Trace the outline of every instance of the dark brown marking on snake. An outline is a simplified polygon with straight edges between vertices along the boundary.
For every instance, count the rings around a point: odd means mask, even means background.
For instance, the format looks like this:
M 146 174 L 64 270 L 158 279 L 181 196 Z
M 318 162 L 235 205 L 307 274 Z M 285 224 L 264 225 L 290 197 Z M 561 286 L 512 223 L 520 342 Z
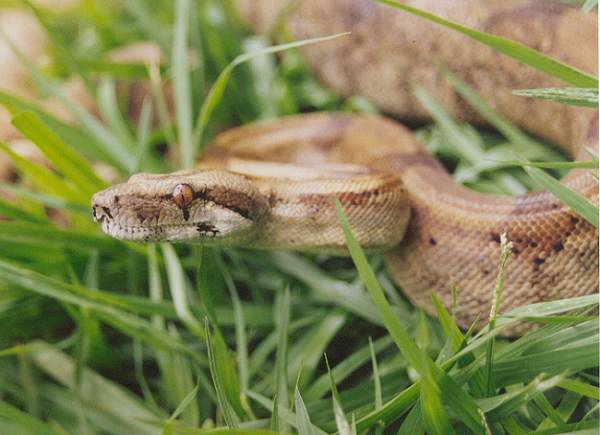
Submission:
M 564 245 L 563 245 L 562 241 L 558 241 L 553 245 L 553 249 L 557 252 L 559 252 L 563 250 L 564 249 Z
M 396 191 L 398 188 L 399 179 L 393 175 L 385 179 L 381 184 L 371 189 L 358 192 L 335 192 L 322 194 L 308 193 L 298 195 L 299 202 L 312 207 L 333 207 L 333 199 L 338 198 L 341 202 L 357 206 L 363 205 L 367 204 L 377 197 Z
M 109 208 L 107 207 L 102 207 L 102 209 L 105 215 L 106 215 L 111 219 L 113 219 L 113 217 L 111 213 Z
M 432 237 L 429 239 L 429 243 L 434 246 L 437 245 L 437 242 L 435 238 Z
M 501 243 L 501 238 L 499 234 L 494 232 L 493 231 L 490 235 L 491 240 L 499 244 Z
M 544 263 L 545 261 L 546 260 L 538 257 L 537 257 L 533 259 L 533 263 L 538 266 Z
M 188 221 L 190 217 L 190 214 L 188 209 L 187 208 L 183 208 L 182 211 L 183 217 L 185 221 Z
M 235 212 L 247 219 L 255 220 L 257 217 L 253 211 L 254 207 L 254 200 L 246 193 L 222 187 L 215 187 L 210 189 L 194 192 L 194 200 L 199 199 L 212 202 L 217 205 Z

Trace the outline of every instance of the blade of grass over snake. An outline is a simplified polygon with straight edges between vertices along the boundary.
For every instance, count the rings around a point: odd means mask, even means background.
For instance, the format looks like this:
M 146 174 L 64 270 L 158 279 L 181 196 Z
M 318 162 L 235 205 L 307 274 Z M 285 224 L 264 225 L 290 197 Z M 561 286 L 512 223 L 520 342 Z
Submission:
M 273 46 L 254 52 L 242 54 L 238 56 L 223 69 L 210 89 L 203 103 L 196 122 L 193 135 L 193 143 L 196 150 L 202 151 L 203 147 L 202 141 L 205 128 L 215 107 L 219 104 L 231 75 L 235 67 L 251 59 L 256 56 L 275 53 L 286 50 L 303 46 L 327 41 L 350 34 L 345 32 L 329 36 L 307 39 Z
M 598 5 L 598 0 L 585 0 L 585 3 L 583 4 L 581 10 L 583 14 L 588 13 Z
M 599 222 L 599 208 L 593 204 L 580 194 L 568 188 L 557 180 L 538 168 L 526 165 L 522 165 L 523 168 L 534 181 L 537 184 L 542 188 L 547 190 L 574 211 L 585 219 L 596 228 L 598 228 Z
M 512 93 L 519 96 L 553 101 L 564 104 L 587 107 L 594 108 L 598 108 L 598 89 L 588 88 L 580 88 L 567 87 L 563 88 L 549 88 L 527 89 L 514 90 Z
M 376 0 L 376 1 L 404 11 L 457 31 L 519 61 L 558 79 L 575 86 L 579 87 L 594 88 L 598 88 L 598 78 L 594 76 L 567 65 L 549 57 L 529 47 L 517 42 L 498 36 L 478 31 L 461 25 L 457 23 L 440 17 L 420 9 L 407 5 L 401 3 L 395 0 Z
M 464 424 L 476 432 L 480 432 L 483 428 L 480 413 L 473 399 L 435 364 L 415 343 L 402 326 L 392 311 L 376 278 L 367 260 L 363 251 L 353 235 L 340 203 L 336 198 L 335 203 L 337 215 L 345 236 L 348 249 L 360 276 L 382 316 L 386 328 L 409 363 L 424 377 L 430 378 L 438 387 L 446 405 L 451 407 Z
M 492 332 L 495 327 L 496 321 L 500 307 L 502 291 L 504 286 L 504 273 L 508 259 L 512 252 L 513 244 L 507 240 L 506 234 L 504 233 L 500 236 L 501 244 L 501 248 L 500 259 L 498 267 L 498 273 L 494 290 L 492 297 L 492 304 L 490 312 L 488 327 L 488 331 Z M 486 358 L 485 371 L 487 395 L 491 395 L 495 390 L 493 383 L 492 370 L 494 354 L 495 337 L 490 334 L 490 338 L 486 347 Z

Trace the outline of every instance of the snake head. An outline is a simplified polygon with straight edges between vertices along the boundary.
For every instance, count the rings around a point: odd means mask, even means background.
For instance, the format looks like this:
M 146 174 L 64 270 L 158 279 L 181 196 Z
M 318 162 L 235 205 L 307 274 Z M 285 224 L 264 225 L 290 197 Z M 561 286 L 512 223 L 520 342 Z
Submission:
M 184 240 L 210 244 L 244 244 L 251 241 L 255 234 L 255 229 L 266 207 L 266 200 L 244 176 L 225 171 L 215 170 L 191 170 L 165 174 L 136 174 L 126 182 L 109 188 L 95 194 L 92 199 L 92 214 L 95 221 L 101 224 L 102 230 L 107 234 L 118 239 L 148 242 Z

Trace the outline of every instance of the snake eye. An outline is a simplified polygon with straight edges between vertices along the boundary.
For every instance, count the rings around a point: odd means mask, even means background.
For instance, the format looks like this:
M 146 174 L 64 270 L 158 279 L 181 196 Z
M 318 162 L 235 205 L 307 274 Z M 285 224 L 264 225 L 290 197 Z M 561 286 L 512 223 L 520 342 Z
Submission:
M 186 184 L 177 184 L 174 189 L 172 194 L 173 200 L 178 207 L 183 209 L 190 205 L 193 199 L 194 193 L 193 189 L 190 185 Z

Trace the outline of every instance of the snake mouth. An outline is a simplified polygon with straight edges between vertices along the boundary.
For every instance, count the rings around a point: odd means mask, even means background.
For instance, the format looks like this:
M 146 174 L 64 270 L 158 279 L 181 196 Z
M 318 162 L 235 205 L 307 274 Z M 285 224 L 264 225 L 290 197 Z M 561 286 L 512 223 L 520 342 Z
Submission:
M 203 213 L 187 221 L 167 222 L 160 222 L 155 219 L 148 219 L 143 221 L 137 220 L 110 207 L 100 204 L 93 204 L 92 209 L 92 215 L 95 222 L 100 224 L 102 231 L 115 239 L 139 242 L 155 242 L 182 241 L 204 243 L 210 244 L 212 239 L 218 239 L 221 244 L 234 240 L 243 241 L 253 233 L 247 229 L 251 228 L 252 222 L 230 211 L 222 211 L 218 219 L 209 213 Z

